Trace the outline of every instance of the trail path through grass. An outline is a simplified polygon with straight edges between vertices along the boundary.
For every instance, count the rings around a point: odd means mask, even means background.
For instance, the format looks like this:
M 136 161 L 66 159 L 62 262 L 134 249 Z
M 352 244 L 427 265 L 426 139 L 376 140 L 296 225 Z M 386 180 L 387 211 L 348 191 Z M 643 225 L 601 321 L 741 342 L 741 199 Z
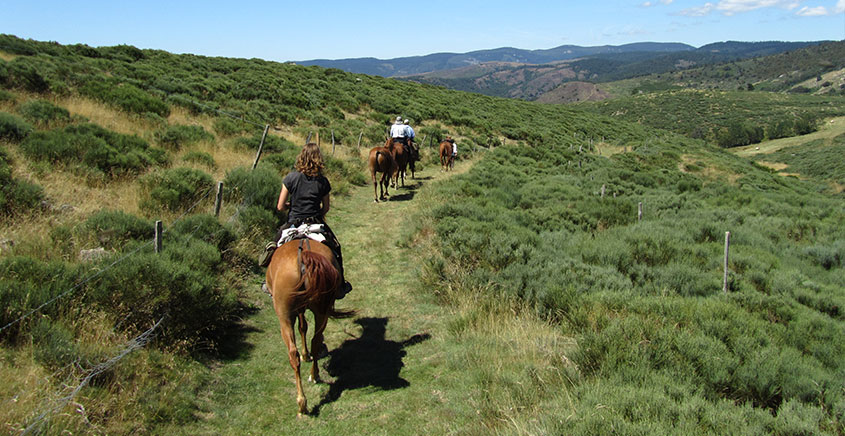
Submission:
M 446 341 L 447 316 L 429 292 L 419 292 L 413 254 L 396 246 L 403 222 L 416 208 L 426 207 L 416 195 L 435 181 L 467 169 L 470 163 L 463 162 L 451 173 L 441 173 L 438 167 L 430 167 L 417 174 L 418 180 L 408 180 L 408 188 L 392 190 L 391 202 L 374 204 L 372 186 L 355 188 L 350 197 L 333 198 L 333 207 L 327 218 L 342 243 L 348 277 L 354 288 L 350 295 L 338 302 L 337 307 L 357 309 L 357 316 L 347 320 L 330 320 L 326 332 L 326 342 L 331 354 L 320 361 L 323 384 L 305 386 L 311 416 L 297 418 L 293 375 L 279 331 L 279 325 L 269 297 L 262 293 L 257 283 L 247 291 L 258 310 L 244 321 L 243 337 L 231 359 L 220 364 L 204 391 L 198 393 L 203 411 L 196 422 L 159 429 L 160 434 L 212 435 L 355 434 L 453 434 L 476 418 L 468 397 L 471 393 L 461 387 L 471 383 L 459 369 L 460 359 L 445 357 L 457 347 Z M 303 363 L 303 378 L 307 377 L 311 363 Z

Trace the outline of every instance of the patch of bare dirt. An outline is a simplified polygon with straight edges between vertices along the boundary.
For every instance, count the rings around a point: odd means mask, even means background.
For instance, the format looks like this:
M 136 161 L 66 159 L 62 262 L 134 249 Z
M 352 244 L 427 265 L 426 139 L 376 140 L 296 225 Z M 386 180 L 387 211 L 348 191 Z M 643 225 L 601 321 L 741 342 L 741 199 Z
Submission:
M 596 86 L 595 84 L 584 82 L 579 82 L 568 82 L 548 92 L 541 94 L 537 99 L 538 102 L 549 103 L 570 103 L 584 101 L 601 101 L 607 99 L 610 95 Z

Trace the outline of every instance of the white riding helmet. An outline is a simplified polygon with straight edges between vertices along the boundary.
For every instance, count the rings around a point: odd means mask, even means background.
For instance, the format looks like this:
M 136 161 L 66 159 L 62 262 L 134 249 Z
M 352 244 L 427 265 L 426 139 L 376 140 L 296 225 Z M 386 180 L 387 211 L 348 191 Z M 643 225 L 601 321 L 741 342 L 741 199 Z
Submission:
M 405 119 L 404 122 L 404 124 L 409 124 L 409 120 L 407 119 Z

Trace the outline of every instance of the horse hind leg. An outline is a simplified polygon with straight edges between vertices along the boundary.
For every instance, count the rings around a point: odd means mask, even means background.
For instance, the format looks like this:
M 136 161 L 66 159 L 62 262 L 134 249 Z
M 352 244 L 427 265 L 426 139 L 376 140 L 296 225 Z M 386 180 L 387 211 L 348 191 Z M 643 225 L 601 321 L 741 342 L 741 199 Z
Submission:
M 326 327 L 328 319 L 328 315 L 324 313 L 315 313 L 315 332 L 311 342 L 311 350 L 322 350 L 324 343 L 324 331 Z M 309 381 L 316 383 L 320 383 L 319 368 L 318 360 L 320 351 L 314 351 L 315 355 L 314 361 L 313 361 L 309 377 Z
M 311 353 L 309 353 L 308 343 L 307 342 L 306 337 L 308 325 L 304 312 L 298 315 L 298 329 L 302 340 L 303 348 L 303 360 L 306 362 L 310 362 L 312 359 Z M 311 349 L 312 353 L 314 350 L 312 347 Z
M 307 413 L 307 400 L 304 393 L 300 372 L 300 357 L 296 347 L 295 338 L 293 330 L 294 317 L 291 316 L 281 321 L 281 334 L 284 341 L 287 346 L 288 350 L 290 365 L 294 371 L 297 394 L 296 400 L 298 405 L 298 416 Z

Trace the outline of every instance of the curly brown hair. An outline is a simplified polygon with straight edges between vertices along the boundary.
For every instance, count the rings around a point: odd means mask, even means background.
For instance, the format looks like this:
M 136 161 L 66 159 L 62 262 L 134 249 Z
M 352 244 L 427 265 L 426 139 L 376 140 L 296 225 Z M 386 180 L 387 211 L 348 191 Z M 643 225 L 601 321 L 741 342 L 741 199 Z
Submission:
M 296 170 L 308 176 L 314 177 L 322 174 L 322 171 L 324 167 L 324 162 L 320 147 L 315 143 L 311 142 L 306 144 L 298 155 L 295 165 Z

